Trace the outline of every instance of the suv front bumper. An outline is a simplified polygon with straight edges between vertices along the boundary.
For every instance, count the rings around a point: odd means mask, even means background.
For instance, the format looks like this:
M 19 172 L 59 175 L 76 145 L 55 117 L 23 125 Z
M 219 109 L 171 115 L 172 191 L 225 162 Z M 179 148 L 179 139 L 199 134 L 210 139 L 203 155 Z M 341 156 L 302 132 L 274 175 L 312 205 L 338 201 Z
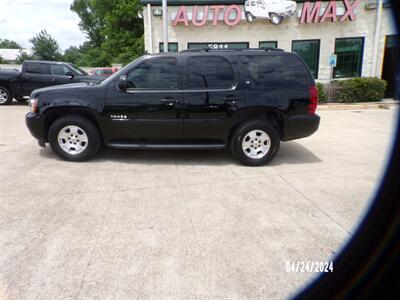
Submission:
M 37 139 L 40 146 L 44 147 L 46 142 L 44 135 L 45 130 L 44 129 L 44 124 L 43 119 L 40 115 L 30 112 L 26 114 L 25 119 L 26 124 L 32 136 Z
M 292 116 L 287 119 L 284 127 L 281 134 L 281 141 L 287 141 L 297 139 L 309 136 L 316 132 L 318 130 L 320 122 L 320 117 L 315 114 L 311 115 L 302 115 Z

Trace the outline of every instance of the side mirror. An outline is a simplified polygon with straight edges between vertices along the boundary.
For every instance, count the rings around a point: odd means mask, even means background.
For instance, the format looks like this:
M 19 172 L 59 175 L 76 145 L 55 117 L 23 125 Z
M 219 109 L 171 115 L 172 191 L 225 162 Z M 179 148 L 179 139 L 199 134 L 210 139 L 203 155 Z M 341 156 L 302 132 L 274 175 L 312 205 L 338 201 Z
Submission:
M 128 87 L 128 83 L 126 75 L 121 75 L 123 76 L 120 76 L 117 84 L 119 89 L 123 91 L 126 91 Z
M 65 75 L 68 76 L 69 79 L 73 79 L 75 76 L 75 74 L 69 71 L 70 72 L 66 72 Z

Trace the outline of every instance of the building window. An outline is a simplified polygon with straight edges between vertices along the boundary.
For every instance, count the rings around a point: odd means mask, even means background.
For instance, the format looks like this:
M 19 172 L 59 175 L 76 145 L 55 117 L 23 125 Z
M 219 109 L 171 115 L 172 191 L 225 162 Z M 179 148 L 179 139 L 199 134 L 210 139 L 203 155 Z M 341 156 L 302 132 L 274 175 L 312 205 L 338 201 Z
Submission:
M 309 68 L 314 78 L 318 78 L 319 60 L 320 44 L 320 40 L 303 40 L 301 41 L 293 41 L 292 44 L 292 52 L 298 53 L 297 54 L 301 57 L 302 57 L 305 62 Z
M 271 48 L 276 49 L 277 47 L 277 41 L 262 41 L 260 42 L 259 43 L 259 48 Z
M 178 52 L 178 43 L 168 43 L 168 51 L 171 52 Z M 161 41 L 159 44 L 159 53 L 164 52 L 164 45 Z
M 337 56 L 337 65 L 333 71 L 333 78 L 342 78 L 357 77 L 361 76 L 363 53 L 364 38 L 360 37 L 361 38 L 342 38 L 336 39 L 335 46 L 335 53 Z
M 385 48 L 398 48 L 400 45 L 399 40 L 400 36 L 398 35 L 387 35 L 386 37 Z
M 247 42 L 240 42 L 234 43 L 236 42 L 225 43 L 211 42 L 207 42 L 205 43 L 188 43 L 188 49 L 213 49 L 217 50 L 232 49 L 244 49 L 249 48 L 249 43 Z

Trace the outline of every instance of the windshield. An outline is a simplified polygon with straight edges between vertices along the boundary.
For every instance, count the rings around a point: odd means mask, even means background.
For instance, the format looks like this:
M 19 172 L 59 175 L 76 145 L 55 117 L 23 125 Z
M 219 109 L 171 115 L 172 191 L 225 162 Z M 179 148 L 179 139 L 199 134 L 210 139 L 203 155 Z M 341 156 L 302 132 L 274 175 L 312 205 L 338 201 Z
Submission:
M 83 70 L 72 64 L 69 64 L 70 67 L 79 75 L 87 76 L 89 74 Z

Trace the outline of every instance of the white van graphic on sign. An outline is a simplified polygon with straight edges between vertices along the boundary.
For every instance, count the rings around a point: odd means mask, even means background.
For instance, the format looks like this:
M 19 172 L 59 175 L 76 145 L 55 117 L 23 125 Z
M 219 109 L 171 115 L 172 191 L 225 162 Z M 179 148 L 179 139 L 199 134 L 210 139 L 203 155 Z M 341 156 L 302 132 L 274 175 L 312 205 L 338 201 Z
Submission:
M 275 25 L 279 24 L 287 17 L 291 16 L 295 14 L 297 5 L 295 1 L 279 0 L 245 0 L 245 14 L 247 21 L 252 22 L 256 19 L 268 19 L 271 23 Z

